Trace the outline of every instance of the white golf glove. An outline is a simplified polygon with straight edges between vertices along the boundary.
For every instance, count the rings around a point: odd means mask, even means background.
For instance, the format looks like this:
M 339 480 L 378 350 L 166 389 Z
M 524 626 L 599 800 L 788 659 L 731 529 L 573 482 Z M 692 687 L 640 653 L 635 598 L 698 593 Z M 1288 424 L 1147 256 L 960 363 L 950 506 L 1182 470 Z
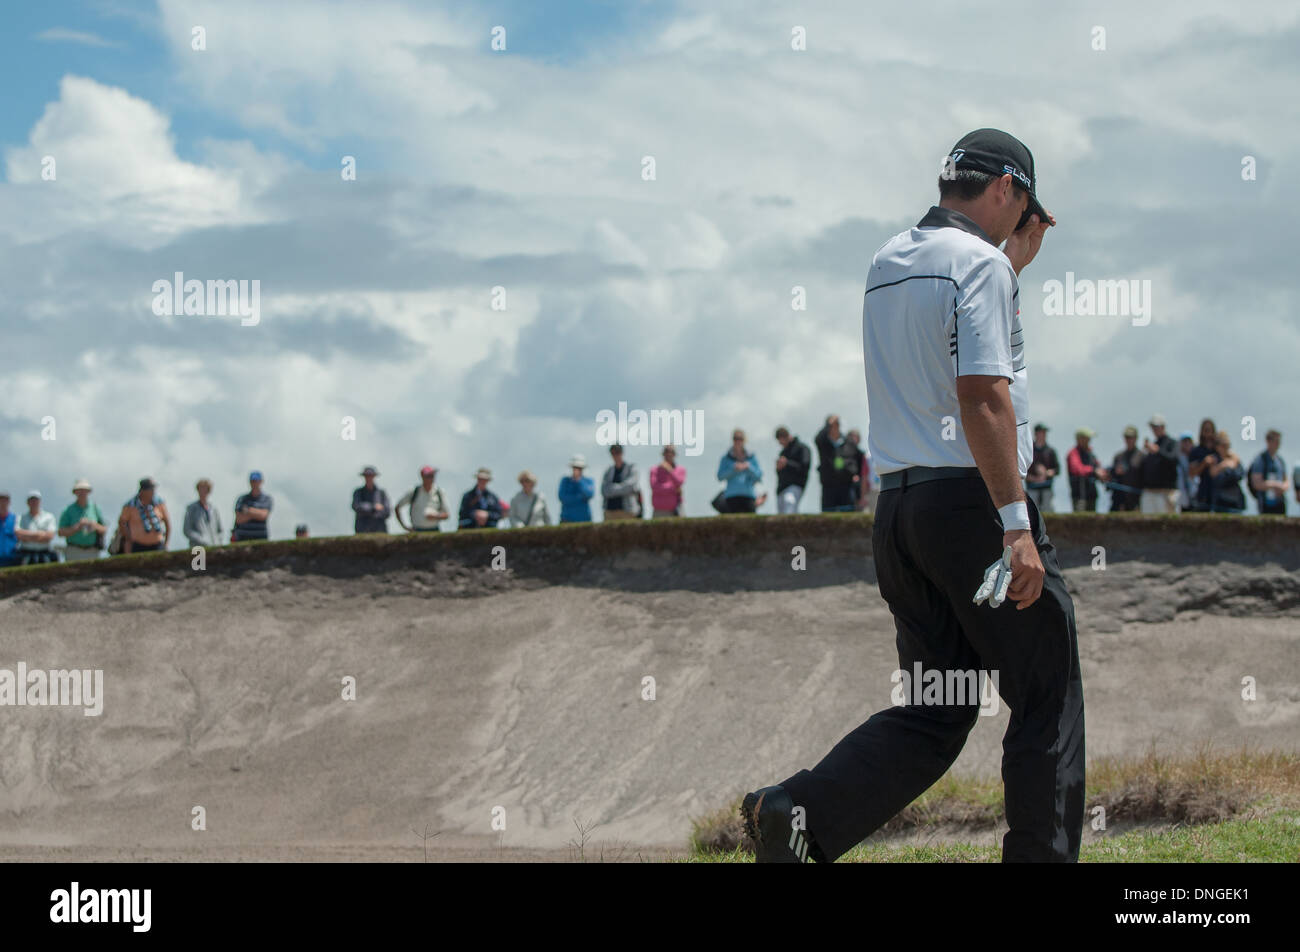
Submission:
M 1000 560 L 995 562 L 986 570 L 983 582 L 975 594 L 973 601 L 976 606 L 987 600 L 991 608 L 997 608 L 1003 603 L 1012 579 L 1011 565 L 1012 553 L 1011 546 L 1006 546 Z

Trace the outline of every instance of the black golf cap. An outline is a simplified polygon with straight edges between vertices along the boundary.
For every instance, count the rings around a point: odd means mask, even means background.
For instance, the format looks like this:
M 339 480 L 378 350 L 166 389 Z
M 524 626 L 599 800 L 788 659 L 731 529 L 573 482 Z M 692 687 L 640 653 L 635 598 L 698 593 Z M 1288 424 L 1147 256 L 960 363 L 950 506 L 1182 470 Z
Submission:
M 1029 195 L 1028 207 L 1017 227 L 1023 227 L 1030 215 L 1038 214 L 1040 221 L 1048 221 L 1048 214 L 1037 198 L 1033 157 L 1029 149 L 1016 138 L 1001 130 L 986 128 L 973 131 L 962 137 L 949 153 L 949 161 L 945 161 L 945 171 L 950 168 L 958 171 L 967 169 L 980 171 L 1000 176 L 1009 173 Z

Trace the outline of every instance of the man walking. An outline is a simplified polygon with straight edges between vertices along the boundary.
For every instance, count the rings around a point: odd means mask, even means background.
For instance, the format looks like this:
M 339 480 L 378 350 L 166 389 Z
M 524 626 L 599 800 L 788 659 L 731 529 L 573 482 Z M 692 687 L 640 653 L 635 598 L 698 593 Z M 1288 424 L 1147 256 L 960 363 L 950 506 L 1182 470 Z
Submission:
M 863 332 L 867 392 L 871 410 L 870 449 L 882 478 L 872 540 L 877 581 L 896 621 L 900 670 L 924 669 L 955 685 L 946 673 L 988 672 L 1011 711 L 1002 765 L 1009 830 L 1003 840 L 1003 861 L 1075 861 L 1081 839 L 1084 789 L 1083 705 L 1073 606 L 1036 507 L 1021 485 L 1031 461 L 1025 358 L 1017 306 L 1019 273 L 1033 259 L 1052 220 L 1034 195 L 1034 166 L 1028 148 L 1004 132 L 983 128 L 956 144 L 939 182 L 940 200 L 917 225 L 886 242 L 873 258 L 864 299 Z M 923 698 L 879 712 L 844 738 L 813 768 L 746 796 L 741 810 L 760 862 L 833 861 L 877 829 L 939 779 L 956 759 L 979 713 L 979 695 L 932 700 L 928 689 Z

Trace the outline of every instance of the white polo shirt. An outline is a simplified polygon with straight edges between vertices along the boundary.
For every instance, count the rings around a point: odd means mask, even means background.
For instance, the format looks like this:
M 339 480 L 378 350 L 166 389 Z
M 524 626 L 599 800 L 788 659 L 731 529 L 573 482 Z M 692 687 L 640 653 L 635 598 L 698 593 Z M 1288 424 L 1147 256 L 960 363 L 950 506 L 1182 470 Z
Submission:
M 1023 479 L 1032 460 L 1032 444 L 1028 421 L 1028 389 L 1018 305 L 1018 281 L 1009 260 L 967 216 L 936 206 L 914 227 L 893 237 L 876 252 L 869 272 L 863 310 L 863 344 L 870 419 L 868 451 L 882 475 L 909 467 L 975 466 L 962 425 L 956 389 L 957 375 L 995 375 L 1007 377 L 1017 423 L 1019 470 Z

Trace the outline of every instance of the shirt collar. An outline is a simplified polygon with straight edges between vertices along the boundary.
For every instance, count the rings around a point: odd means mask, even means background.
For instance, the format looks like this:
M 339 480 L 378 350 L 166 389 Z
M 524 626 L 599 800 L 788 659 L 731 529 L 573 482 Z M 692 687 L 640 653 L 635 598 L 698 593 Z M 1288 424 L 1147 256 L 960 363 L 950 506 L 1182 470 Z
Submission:
M 921 228 L 930 228 L 949 227 L 959 229 L 975 236 L 989 243 L 994 244 L 991 238 L 972 220 L 967 216 L 955 210 L 938 206 L 932 206 L 916 227 Z

